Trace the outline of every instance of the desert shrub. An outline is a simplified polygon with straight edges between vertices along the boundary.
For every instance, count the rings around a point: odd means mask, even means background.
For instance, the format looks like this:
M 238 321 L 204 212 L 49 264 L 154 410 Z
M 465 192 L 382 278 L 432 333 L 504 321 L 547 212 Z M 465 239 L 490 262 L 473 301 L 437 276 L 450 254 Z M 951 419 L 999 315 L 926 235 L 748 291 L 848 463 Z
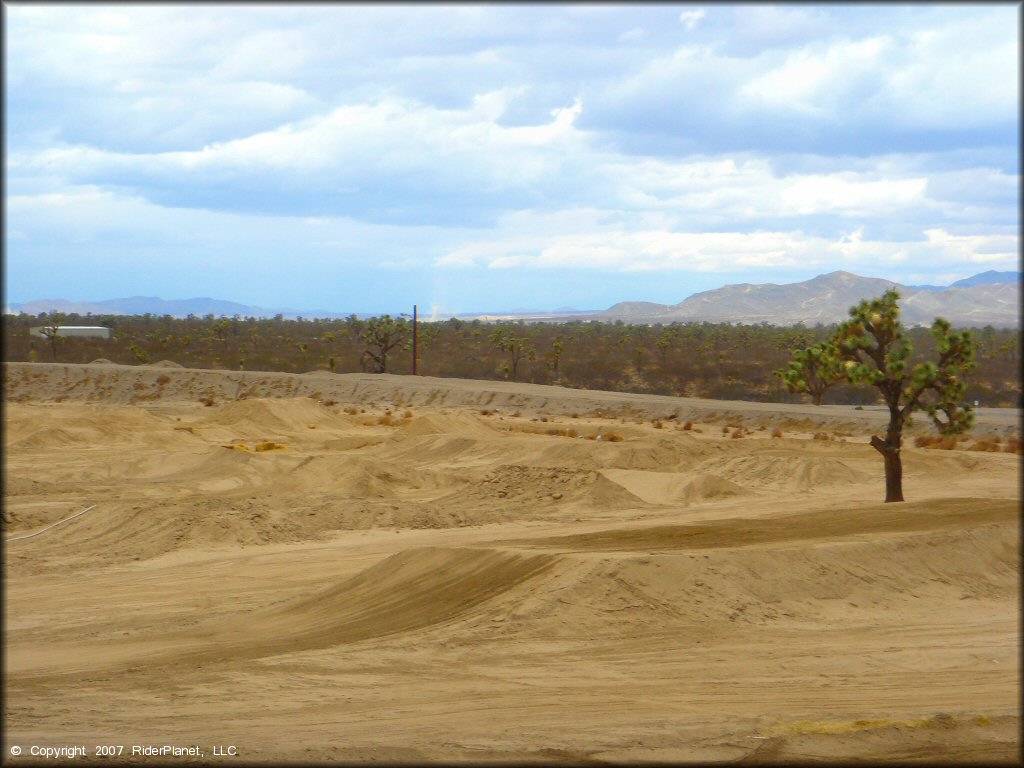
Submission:
M 355 415 L 359 412 L 355 407 L 350 406 L 343 409 L 343 412 L 349 415 Z
M 494 413 L 492 410 L 488 409 L 482 409 L 478 412 L 483 416 L 489 416 L 493 414 Z
M 732 434 L 730 438 L 735 439 L 743 438 L 745 435 L 744 431 L 740 429 L 736 429 Z
M 203 406 L 208 407 L 213 406 L 215 402 L 213 398 L 209 397 L 203 397 L 199 398 L 199 402 L 203 404 Z
M 771 433 L 771 438 L 779 438 L 783 437 L 783 431 L 779 428 L 775 428 Z
M 619 442 L 623 440 L 623 437 L 617 433 L 611 432 L 604 435 L 604 440 L 611 442 Z
M 156 382 L 159 385 L 165 385 L 171 381 L 170 377 L 166 374 L 161 374 L 157 377 Z
M 957 447 L 957 439 L 953 436 L 931 435 L 921 435 L 914 438 L 914 444 L 916 447 L 945 450 L 951 450 Z
M 823 432 L 816 432 L 812 435 L 814 440 L 829 441 L 833 439 L 832 436 L 827 433 Z
M 654 428 L 657 429 L 663 429 L 664 425 L 662 421 L 657 419 L 653 419 L 652 422 Z
M 321 404 L 325 407 L 331 407 L 337 404 L 337 401 L 330 399 L 321 402 Z
M 262 452 L 274 450 L 281 450 L 286 449 L 286 445 L 268 441 L 261 441 L 255 445 L 255 452 Z
M 687 421 L 682 425 L 682 429 L 688 431 L 693 429 L 693 425 L 692 421 Z
M 1021 441 L 1016 437 L 1009 437 L 1003 449 L 1003 452 L 1019 454 L 1021 453 Z
M 991 436 L 986 436 L 975 440 L 974 444 L 967 449 L 971 451 L 996 452 L 1001 452 L 1002 449 L 999 443 Z

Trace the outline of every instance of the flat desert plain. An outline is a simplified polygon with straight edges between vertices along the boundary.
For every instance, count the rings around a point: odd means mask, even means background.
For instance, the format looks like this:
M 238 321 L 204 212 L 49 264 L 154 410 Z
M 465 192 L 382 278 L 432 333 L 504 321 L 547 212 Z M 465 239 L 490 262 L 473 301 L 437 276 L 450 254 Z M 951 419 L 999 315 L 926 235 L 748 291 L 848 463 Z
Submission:
M 843 760 L 1016 762 L 1020 760 L 1019 456 L 1011 453 L 915 448 L 910 433 L 904 453 L 906 503 L 885 505 L 881 457 L 867 444 L 886 416 L 877 408 L 742 403 L 581 391 L 547 386 L 392 376 L 232 372 L 101 364 L 7 364 L 5 368 L 5 760 L 30 762 L 29 747 L 124 745 L 127 763 L 133 746 L 197 746 L 209 762 L 216 748 L 252 762 L 753 762 Z M 1019 412 L 981 409 L 974 434 L 1016 436 Z

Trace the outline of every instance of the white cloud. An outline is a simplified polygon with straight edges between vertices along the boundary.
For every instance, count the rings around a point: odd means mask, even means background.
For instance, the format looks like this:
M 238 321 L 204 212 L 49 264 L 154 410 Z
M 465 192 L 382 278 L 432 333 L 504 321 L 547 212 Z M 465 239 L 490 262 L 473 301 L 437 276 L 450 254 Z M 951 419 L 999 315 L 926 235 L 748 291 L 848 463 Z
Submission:
M 1014 266 L 1019 222 L 1017 9 L 994 7 L 914 9 L 741 6 L 720 14 L 695 6 L 484 6 L 462 7 L 206 6 L 185 13 L 172 6 L 71 6 L 59 9 L 17 5 L 8 8 L 8 229 L 13 261 L 23 263 L 35 247 L 109 238 L 213 248 L 272 231 L 267 240 L 321 253 L 409 266 L 424 261 L 448 267 L 489 267 L 493 275 L 534 268 L 602 271 L 772 269 L 809 265 L 870 267 L 900 259 L 908 271 L 920 261 L 952 275 L 976 264 Z M 198 237 L 191 227 L 222 228 Z
M 697 26 L 701 20 L 705 17 L 706 13 L 705 9 L 696 9 L 698 10 L 685 11 L 680 14 L 679 19 L 685 26 L 687 31 L 693 31 Z
M 564 229 L 558 232 L 550 215 L 538 214 L 538 228 L 547 231 L 542 234 L 521 235 L 528 216 L 519 215 L 514 233 L 503 229 L 484 239 L 473 239 L 450 250 L 434 262 L 440 267 L 484 267 L 494 269 L 527 268 L 617 272 L 652 271 L 732 272 L 755 268 L 836 268 L 877 270 L 889 262 L 926 262 L 936 268 L 969 261 L 1010 268 L 1016 261 L 1017 236 L 956 236 L 942 230 L 927 230 L 920 239 L 909 241 L 865 239 L 863 227 L 832 239 L 798 231 L 688 232 L 630 228 L 617 224 L 574 230 L 567 218 Z

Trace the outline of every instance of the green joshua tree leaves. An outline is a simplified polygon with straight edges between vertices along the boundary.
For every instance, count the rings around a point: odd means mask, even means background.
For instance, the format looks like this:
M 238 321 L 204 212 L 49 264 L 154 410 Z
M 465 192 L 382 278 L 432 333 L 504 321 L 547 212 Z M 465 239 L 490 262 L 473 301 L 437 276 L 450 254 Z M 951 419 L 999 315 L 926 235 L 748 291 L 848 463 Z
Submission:
M 825 392 L 834 384 L 846 378 L 845 373 L 836 350 L 832 344 L 817 344 L 807 348 L 796 350 L 786 369 L 780 369 L 774 373 L 782 379 L 789 392 L 802 392 L 810 395 L 815 406 L 820 406 Z
M 974 414 L 971 405 L 965 401 L 967 386 L 965 378 L 975 366 L 975 347 L 970 331 L 954 331 L 949 322 L 941 318 L 934 320 L 931 330 L 936 339 L 938 359 L 917 364 L 908 370 L 908 360 L 913 351 L 900 320 L 897 290 L 891 289 L 880 297 L 862 302 L 850 310 L 851 319 L 842 323 L 816 357 L 808 350 L 798 350 L 786 371 L 780 373 L 784 381 L 796 391 L 809 391 L 805 375 L 811 359 L 838 363 L 845 379 L 851 383 L 872 385 L 880 391 L 889 410 L 890 418 L 885 437 L 872 436 L 871 445 L 882 454 L 885 464 L 886 502 L 903 501 L 901 450 L 903 430 L 916 410 L 926 412 L 943 436 L 964 433 L 973 425 Z
M 369 319 L 357 326 L 357 335 L 359 339 L 366 347 L 362 355 L 363 365 L 377 373 L 383 373 L 387 371 L 388 354 L 395 348 L 407 341 L 411 333 L 411 324 L 402 318 L 393 318 L 389 314 Z

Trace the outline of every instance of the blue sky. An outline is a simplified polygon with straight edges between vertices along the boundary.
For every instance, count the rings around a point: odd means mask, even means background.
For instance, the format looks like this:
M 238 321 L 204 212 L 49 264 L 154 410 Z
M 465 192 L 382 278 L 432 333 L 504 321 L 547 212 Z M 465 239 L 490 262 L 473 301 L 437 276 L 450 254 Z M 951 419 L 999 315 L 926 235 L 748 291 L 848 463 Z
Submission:
M 1017 5 L 369 5 L 85 5 L 4 5 L 6 36 L 6 300 L 210 296 L 251 304 L 350 312 L 405 312 L 413 303 L 442 313 L 556 307 L 603 308 L 623 299 L 675 303 L 698 291 L 736 282 L 792 282 L 839 269 L 903 282 L 944 284 L 986 270 L 1019 268 L 1019 13 Z

